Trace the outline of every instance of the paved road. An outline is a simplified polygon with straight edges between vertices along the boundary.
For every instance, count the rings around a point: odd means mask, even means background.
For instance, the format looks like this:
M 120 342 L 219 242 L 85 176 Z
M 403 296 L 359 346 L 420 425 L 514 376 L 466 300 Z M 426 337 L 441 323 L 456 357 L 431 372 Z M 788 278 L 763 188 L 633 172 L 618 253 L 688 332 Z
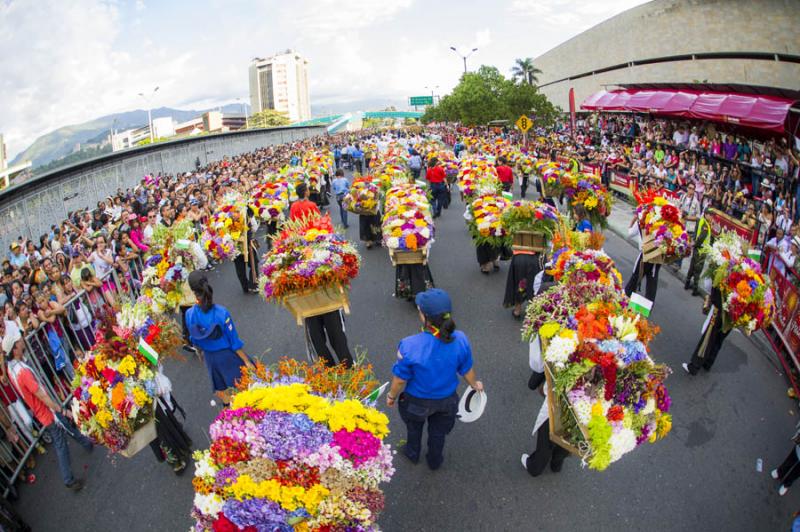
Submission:
M 438 221 L 431 266 L 436 284 L 450 292 L 454 301 L 454 319 L 472 341 L 478 374 L 486 386 L 489 400 L 484 417 L 474 424 L 458 424 L 447 441 L 444 468 L 434 473 L 396 457 L 397 476 L 385 489 L 388 504 L 380 523 L 386 531 L 497 530 L 588 530 L 622 528 L 629 530 L 786 530 L 799 500 L 795 491 L 780 499 L 768 474 L 789 450 L 789 437 L 796 421 L 795 406 L 785 395 L 786 385 L 773 360 L 738 332 L 729 338 L 712 372 L 690 378 L 679 368 L 694 348 L 702 321 L 699 299 L 690 297 L 671 274 L 664 270 L 652 319 L 663 328 L 653 347 L 654 358 L 670 365 L 675 372 L 667 382 L 672 397 L 673 431 L 665 441 L 636 450 L 601 474 L 584 468 L 571 456 L 560 475 L 547 472 L 535 480 L 523 470 L 518 457 L 532 448 L 531 428 L 543 398 L 527 389 L 527 347 L 519 341 L 519 325 L 501 305 L 507 269 L 487 277 L 480 273 L 462 215 L 464 206 L 456 200 Z M 72 444 L 73 468 L 88 472 L 88 486 L 78 495 L 61 488 L 52 451 L 40 459 L 37 484 L 22 487 L 18 506 L 35 530 L 71 530 L 185 531 L 191 526 L 191 471 L 178 478 L 146 450 L 132 459 L 110 458 L 99 448 L 91 456 Z M 352 313 L 346 323 L 351 345 L 367 347 L 378 374 L 388 379 L 398 340 L 417 331 L 420 326 L 412 305 L 392 298 L 394 274 L 385 249 L 362 250 L 364 268 L 352 288 Z M 230 263 L 210 275 L 219 303 L 230 307 L 249 352 L 270 363 L 282 355 L 304 357 L 303 335 L 285 310 L 265 303 L 259 296 L 242 296 Z M 198 449 L 208 445 L 206 430 L 218 410 L 210 405 L 211 391 L 203 363 L 196 359 L 167 364 L 176 395 L 189 415 L 186 426 Z M 626 278 L 636 254 L 631 245 L 608 231 L 606 248 Z M 404 427 L 395 410 L 390 412 L 393 445 L 405 438 Z M 348 238 L 357 240 L 357 222 L 352 215 Z M 755 472 L 756 459 L 764 458 L 764 473 Z

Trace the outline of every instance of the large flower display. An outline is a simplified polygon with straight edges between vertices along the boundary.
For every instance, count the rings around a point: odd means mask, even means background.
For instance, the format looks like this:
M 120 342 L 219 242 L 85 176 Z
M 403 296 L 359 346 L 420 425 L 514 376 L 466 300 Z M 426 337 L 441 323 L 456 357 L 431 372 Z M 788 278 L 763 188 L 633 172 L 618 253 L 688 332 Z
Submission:
M 561 180 L 564 185 L 563 193 L 568 197 L 571 208 L 580 205 L 585 208 L 593 227 L 607 228 L 607 219 L 611 212 L 612 197 L 609 192 L 596 176 L 589 174 L 570 174 L 571 178 L 568 182 L 562 175 Z
M 552 268 L 547 271 L 556 281 L 567 284 L 587 281 L 608 286 L 622 293 L 622 276 L 615 266 L 613 261 L 608 255 L 601 251 L 590 249 L 579 251 L 568 248 L 563 248 L 554 255 Z
M 682 222 L 679 209 L 662 196 L 652 197 L 650 202 L 639 204 L 636 212 L 643 239 L 652 241 L 655 246 L 663 257 L 665 262 L 670 262 L 688 256 L 691 252 L 691 242 Z
M 560 218 L 557 210 L 549 204 L 539 202 L 524 200 L 518 200 L 510 203 L 504 211 L 501 218 L 502 224 L 508 232 L 513 233 L 520 231 L 529 231 L 544 234 L 549 240 L 557 229 Z
M 191 246 L 198 246 L 194 240 L 194 226 L 189 220 L 182 220 L 168 227 L 159 224 L 154 231 L 151 246 L 143 264 L 140 304 L 151 308 L 152 312 L 158 313 L 173 312 L 188 296 L 188 275 L 195 269 L 196 259 Z
M 746 256 L 745 244 L 738 236 L 730 232 L 724 232 L 711 244 L 704 247 L 702 251 L 706 256 L 709 263 L 705 275 L 711 278 L 712 285 L 721 291 L 724 330 L 737 328 L 748 335 L 769 325 L 775 313 L 775 299 L 769 278 L 764 276 L 759 264 Z
M 265 222 L 278 222 L 284 220 L 285 216 L 285 212 L 288 208 L 293 195 L 288 181 L 276 180 L 261 183 L 255 187 L 250 195 L 248 204 L 251 210 L 258 219 Z
M 196 520 L 194 530 L 200 532 L 268 530 L 322 532 L 377 530 L 377 519 L 386 503 L 379 484 L 389 481 L 394 473 L 391 448 L 382 441 L 388 433 L 388 418 L 374 407 L 374 400 L 366 399 L 377 384 L 372 378 L 370 367 L 359 363 L 355 369 L 328 368 L 321 362 L 314 366 L 283 359 L 273 371 L 260 366 L 245 376 L 230 406 L 219 414 L 210 427 L 210 449 L 195 452 L 194 501 L 192 515 Z
M 380 195 L 380 189 L 369 176 L 355 179 L 350 188 L 342 200 L 342 206 L 348 211 L 361 215 L 373 215 L 377 213 L 379 205 Z
M 433 241 L 434 233 L 434 228 L 430 204 L 424 190 L 417 185 L 396 185 L 387 191 L 382 223 L 383 243 L 389 250 L 404 251 L 414 251 L 427 248 Z
M 216 260 L 231 260 L 241 253 L 246 238 L 247 226 L 247 207 L 242 199 L 234 195 L 229 195 L 224 200 L 223 204 L 213 213 L 205 227 L 202 236 L 203 248 Z
M 487 194 L 500 194 L 502 187 L 498 177 L 495 165 L 481 156 L 473 156 L 462 159 L 457 177 L 460 190 L 466 198 Z
M 382 189 L 385 191 L 395 186 L 410 184 L 411 182 L 411 175 L 408 170 L 406 165 L 396 162 L 392 163 L 387 163 L 377 170 L 376 175 Z
M 504 212 L 509 206 L 511 202 L 499 195 L 487 194 L 476 197 L 470 204 L 470 219 L 467 223 L 472 237 L 476 245 L 487 244 L 497 247 L 502 247 L 510 243 L 510 234 L 501 221 Z
M 125 305 L 120 312 L 128 316 L 124 327 L 113 313 L 105 314 L 96 330 L 94 347 L 77 366 L 72 384 L 74 389 L 72 408 L 74 419 L 80 431 L 95 443 L 105 446 L 112 452 L 119 452 L 126 449 L 135 432 L 153 419 L 156 394 L 155 382 L 158 358 L 153 356 L 153 351 L 162 357 L 173 355 L 182 343 L 177 324 L 163 315 L 145 316 L 141 319 L 132 320 L 132 307 Z
M 260 284 L 262 293 L 267 300 L 279 299 L 291 294 L 312 290 L 349 286 L 350 281 L 358 275 L 361 259 L 355 247 L 348 241 L 334 231 L 329 215 L 325 215 L 292 222 L 287 222 L 279 236 L 274 241 L 272 249 L 264 255 L 261 270 Z

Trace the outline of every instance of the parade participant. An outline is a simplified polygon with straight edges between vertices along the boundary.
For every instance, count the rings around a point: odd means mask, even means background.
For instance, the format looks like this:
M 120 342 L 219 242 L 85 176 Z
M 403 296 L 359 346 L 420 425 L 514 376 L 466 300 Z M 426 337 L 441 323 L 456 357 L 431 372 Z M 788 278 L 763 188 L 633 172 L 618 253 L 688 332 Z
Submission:
M 338 310 L 321 315 L 305 318 L 305 324 L 315 352 L 329 367 L 341 364 L 349 368 L 353 366 L 353 358 L 350 352 L 344 327 L 343 317 L 341 311 Z M 328 341 L 336 355 L 335 360 L 328 347 Z
M 549 413 L 547 399 L 545 394 L 545 400 L 542 405 L 536 420 L 533 432 L 536 439 L 536 447 L 534 452 L 530 454 L 526 453 L 521 455 L 521 463 L 531 476 L 535 477 L 540 475 L 549 463 L 552 472 L 557 473 L 561 471 L 565 459 L 569 456 L 569 452 L 555 443 L 550 438 L 549 427 Z
M 415 464 L 419 461 L 421 450 L 421 439 L 426 420 L 428 424 L 428 451 L 426 457 L 429 468 L 436 471 L 442 464 L 445 438 L 455 424 L 458 405 L 457 387 L 459 374 L 475 391 L 483 391 L 483 384 L 477 379 L 474 371 L 471 346 L 465 334 L 457 329 L 451 316 L 452 304 L 449 295 L 441 289 L 431 289 L 416 295 L 416 302 L 423 325 L 422 332 L 405 338 L 399 344 L 396 362 L 393 367 L 393 377 L 390 390 L 387 395 L 387 406 L 392 407 L 399 401 L 399 413 L 407 427 L 407 442 L 403 450 L 404 455 Z
M 243 350 L 244 344 L 239 337 L 229 311 L 224 306 L 213 304 L 213 290 L 203 272 L 197 271 L 190 273 L 188 283 L 198 302 L 186 312 L 186 323 L 189 330 L 191 343 L 203 352 L 204 357 L 213 389 L 217 396 L 227 405 L 228 399 L 227 390 L 234 387 L 236 380 L 240 378 L 242 366 L 251 367 L 252 363 Z
M 656 264 L 643 262 L 643 254 L 641 250 L 641 231 L 639 228 L 639 253 L 634 265 L 632 274 L 625 286 L 625 292 L 628 297 L 635 291 L 639 290 L 642 279 L 642 277 L 646 277 L 646 282 L 645 297 L 649 300 L 654 303 L 658 287 L 658 278 L 662 264 Z M 638 219 L 635 215 L 629 227 L 633 228 L 634 224 L 638 224 Z
M 702 335 L 692 355 L 689 363 L 682 363 L 683 369 L 691 375 L 696 375 L 701 367 L 707 371 L 710 371 L 721 348 L 730 331 L 725 331 L 723 319 L 722 300 L 721 291 L 717 288 L 713 288 L 710 295 L 711 313 L 704 324 L 702 331 Z
M 412 176 L 415 180 L 419 178 L 421 170 L 422 162 L 421 157 L 417 151 L 412 149 L 410 155 L 408 164 L 412 174 Z
M 53 441 L 59 468 L 64 485 L 74 491 L 80 491 L 85 485 L 84 479 L 76 479 L 72 473 L 70 454 L 67 436 L 73 438 L 88 451 L 93 451 L 93 443 L 76 429 L 67 417 L 68 412 L 49 396 L 31 368 L 24 362 L 25 354 L 25 343 L 18 330 L 15 334 L 8 334 L 3 338 L 2 347 L 8 361 L 7 366 L 8 378 L 16 393 L 20 396 Z
M 191 457 L 192 440 L 185 431 L 176 414 L 180 412 L 185 420 L 186 414 L 172 394 L 172 383 L 163 373 L 162 367 L 159 365 L 155 380 L 157 397 L 155 413 L 157 438 L 149 444 L 158 462 L 165 462 L 172 467 L 175 474 L 179 475 L 184 472 Z
M 493 271 L 499 271 L 500 267 L 499 262 L 502 249 L 493 245 L 488 243 L 483 243 L 476 246 L 476 257 L 482 274 L 488 275 Z
M 791 438 L 793 445 L 789 453 L 786 458 L 779 467 L 771 471 L 771 477 L 781 483 L 777 491 L 781 497 L 786 494 L 793 483 L 800 475 L 800 423 L 798 423 L 796 432 Z
M 535 278 L 543 268 L 544 258 L 543 254 L 522 250 L 514 249 L 508 273 L 503 304 L 505 308 L 513 307 L 512 314 L 516 319 L 522 319 L 522 307 L 524 303 L 532 298 L 535 293 Z
M 684 287 L 685 290 L 692 289 L 691 295 L 695 296 L 699 296 L 698 284 L 700 275 L 703 270 L 705 262 L 705 256 L 701 252 L 703 247 L 710 244 L 712 237 L 711 228 L 705 217 L 700 216 L 697 223 L 692 253 Z
M 246 218 L 247 229 L 244 242 L 242 243 L 245 249 L 235 257 L 233 261 L 236 275 L 244 294 L 252 294 L 258 292 L 257 283 L 257 262 L 256 247 L 257 243 L 253 234 L 252 224 L 256 223 L 254 217 L 250 217 L 250 211 L 248 208 L 244 214 Z
M 361 241 L 365 243 L 365 248 L 370 249 L 376 245 L 380 246 L 381 234 L 381 217 L 379 211 L 374 214 L 359 214 L 359 237 Z
M 290 208 L 290 220 L 297 220 L 307 217 L 312 214 L 320 214 L 320 210 L 315 203 L 309 200 L 309 191 L 308 187 L 305 183 L 301 183 L 296 186 L 296 193 L 298 197 L 297 201 L 293 202 Z
M 432 157 L 428 163 L 428 168 L 426 172 L 426 179 L 430 185 L 433 198 L 432 204 L 433 212 L 433 218 L 437 218 L 441 215 L 441 211 L 445 204 L 447 191 L 445 182 L 446 176 L 443 168 L 438 165 L 438 158 Z
M 348 222 L 347 211 L 343 206 L 342 202 L 345 196 L 348 192 L 350 188 L 350 183 L 344 176 L 344 170 L 338 169 L 335 174 L 335 178 L 332 183 L 333 192 L 335 196 L 339 209 L 341 222 L 345 229 L 349 228 Z
M 506 158 L 501 156 L 497 160 L 497 164 L 496 169 L 499 181 L 500 181 L 504 192 L 509 192 L 513 185 L 513 172 L 512 167 L 508 166 Z

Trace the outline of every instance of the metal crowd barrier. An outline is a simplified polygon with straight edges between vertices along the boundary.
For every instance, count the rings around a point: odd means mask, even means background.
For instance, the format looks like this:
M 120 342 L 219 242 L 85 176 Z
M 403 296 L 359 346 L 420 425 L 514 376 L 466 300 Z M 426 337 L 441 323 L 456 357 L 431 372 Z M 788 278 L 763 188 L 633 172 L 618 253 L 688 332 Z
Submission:
M 88 292 L 80 288 L 64 306 L 64 312 L 56 317 L 52 323 L 44 323 L 24 335 L 26 353 L 25 361 L 32 369 L 40 384 L 55 401 L 65 406 L 70 402 L 72 389 L 71 382 L 74 375 L 73 363 L 91 349 L 94 342 L 97 319 L 106 304 L 101 288 Z M 43 443 L 50 443 L 43 429 L 9 381 L 4 369 L 0 389 L 0 488 L 4 497 L 16 494 L 15 483 L 22 474 L 33 468 L 35 452 L 44 453 Z M 136 258 L 128 263 L 129 275 L 123 276 L 114 268 L 100 279 L 104 284 L 108 282 L 115 301 L 123 297 L 134 299 L 139 296 L 143 267 L 142 259 Z M 57 369 L 56 359 L 61 359 L 64 363 L 61 369 Z

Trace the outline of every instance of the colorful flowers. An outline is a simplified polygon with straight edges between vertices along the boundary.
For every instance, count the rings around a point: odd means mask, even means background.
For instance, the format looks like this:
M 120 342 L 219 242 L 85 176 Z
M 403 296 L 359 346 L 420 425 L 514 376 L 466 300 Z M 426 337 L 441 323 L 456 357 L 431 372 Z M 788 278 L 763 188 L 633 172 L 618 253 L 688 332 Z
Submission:
M 539 202 L 524 200 L 512 201 L 504 211 L 502 215 L 502 224 L 508 232 L 513 234 L 518 231 L 529 231 L 543 234 L 548 238 L 552 237 L 557 227 L 559 220 L 559 215 L 557 210 L 549 204 Z
M 342 200 L 342 204 L 345 209 L 351 212 L 361 215 L 373 215 L 377 213 L 379 202 L 380 190 L 378 186 L 372 182 L 371 178 L 368 177 L 364 178 L 359 178 L 354 180 L 348 192 Z
M 281 298 L 289 294 L 310 290 L 330 288 L 337 286 L 348 286 L 351 280 L 358 275 L 361 259 L 355 247 L 341 236 L 334 233 L 330 218 L 326 215 L 286 224 L 285 228 L 274 242 L 271 250 L 264 255 L 261 270 L 260 284 L 264 297 L 268 300 Z
M 290 185 L 288 181 L 267 181 L 256 186 L 250 196 L 248 203 L 249 208 L 259 219 L 266 222 L 281 221 L 284 219 L 284 213 L 288 207 L 291 196 Z
M 569 199 L 569 205 L 573 208 L 578 205 L 582 205 L 586 210 L 593 226 L 605 228 L 607 225 L 607 218 L 610 214 L 611 210 L 612 197 L 604 185 L 602 185 L 598 177 L 588 174 L 579 174 L 575 175 L 571 175 L 571 179 L 565 184 L 563 192 Z
M 419 249 L 425 249 L 433 242 L 434 230 L 430 204 L 423 188 L 415 185 L 398 185 L 392 187 L 387 191 L 382 224 L 383 240 L 384 245 L 390 250 L 409 251 L 415 251 Z
M 691 251 L 691 242 L 680 217 L 680 211 L 663 197 L 657 196 L 652 198 L 650 202 L 640 204 L 637 208 L 637 215 L 644 240 L 648 241 L 652 240 L 654 246 L 660 251 L 666 263 L 689 255 Z
M 570 248 L 564 248 L 554 254 L 553 265 L 548 272 L 558 281 L 566 284 L 585 281 L 594 282 L 614 288 L 617 292 L 622 292 L 622 277 L 610 257 L 601 251 L 589 249 L 581 251 L 577 251 Z
M 502 196 L 491 194 L 477 196 L 470 204 L 471 219 L 467 221 L 472 236 L 476 244 L 489 244 L 496 247 L 501 247 L 509 244 L 510 234 L 501 221 L 504 212 L 511 203 Z
M 243 247 L 246 243 L 246 234 L 248 229 L 247 214 L 247 207 L 241 199 L 233 195 L 229 195 L 225 199 L 224 203 L 214 212 L 206 226 L 202 236 L 203 247 L 215 260 L 231 260 L 241 253 Z
M 459 187 L 465 197 L 470 198 L 481 195 L 492 194 L 498 194 L 502 191 L 502 187 L 498 177 L 495 165 L 482 156 L 471 156 L 462 158 L 459 171 L 457 176 Z
M 318 379 L 349 380 L 338 370 L 327 375 L 324 370 L 299 362 L 289 363 L 284 360 L 277 370 L 266 370 L 262 367 L 248 373 L 246 384 L 240 384 L 240 392 L 234 396 L 231 407 L 221 412 L 208 430 L 212 440 L 210 450 L 195 452 L 194 504 L 192 515 L 196 520 L 195 531 L 247 530 L 372 530 L 385 504 L 379 484 L 390 480 L 394 472 L 391 448 L 382 441 L 388 433 L 388 417 L 361 401 L 368 391 L 321 393 L 301 380 L 303 375 L 315 375 Z
M 94 442 L 106 446 L 112 453 L 126 449 L 134 433 L 153 419 L 154 414 L 156 369 L 138 350 L 139 338 L 146 338 L 154 350 L 163 356 L 173 355 L 182 341 L 176 323 L 163 317 L 147 318 L 149 323 L 137 330 L 124 328 L 118 324 L 112 313 L 104 317 L 97 330 L 94 348 L 77 366 L 72 384 L 74 388 L 72 406 L 73 416 L 80 431 Z

